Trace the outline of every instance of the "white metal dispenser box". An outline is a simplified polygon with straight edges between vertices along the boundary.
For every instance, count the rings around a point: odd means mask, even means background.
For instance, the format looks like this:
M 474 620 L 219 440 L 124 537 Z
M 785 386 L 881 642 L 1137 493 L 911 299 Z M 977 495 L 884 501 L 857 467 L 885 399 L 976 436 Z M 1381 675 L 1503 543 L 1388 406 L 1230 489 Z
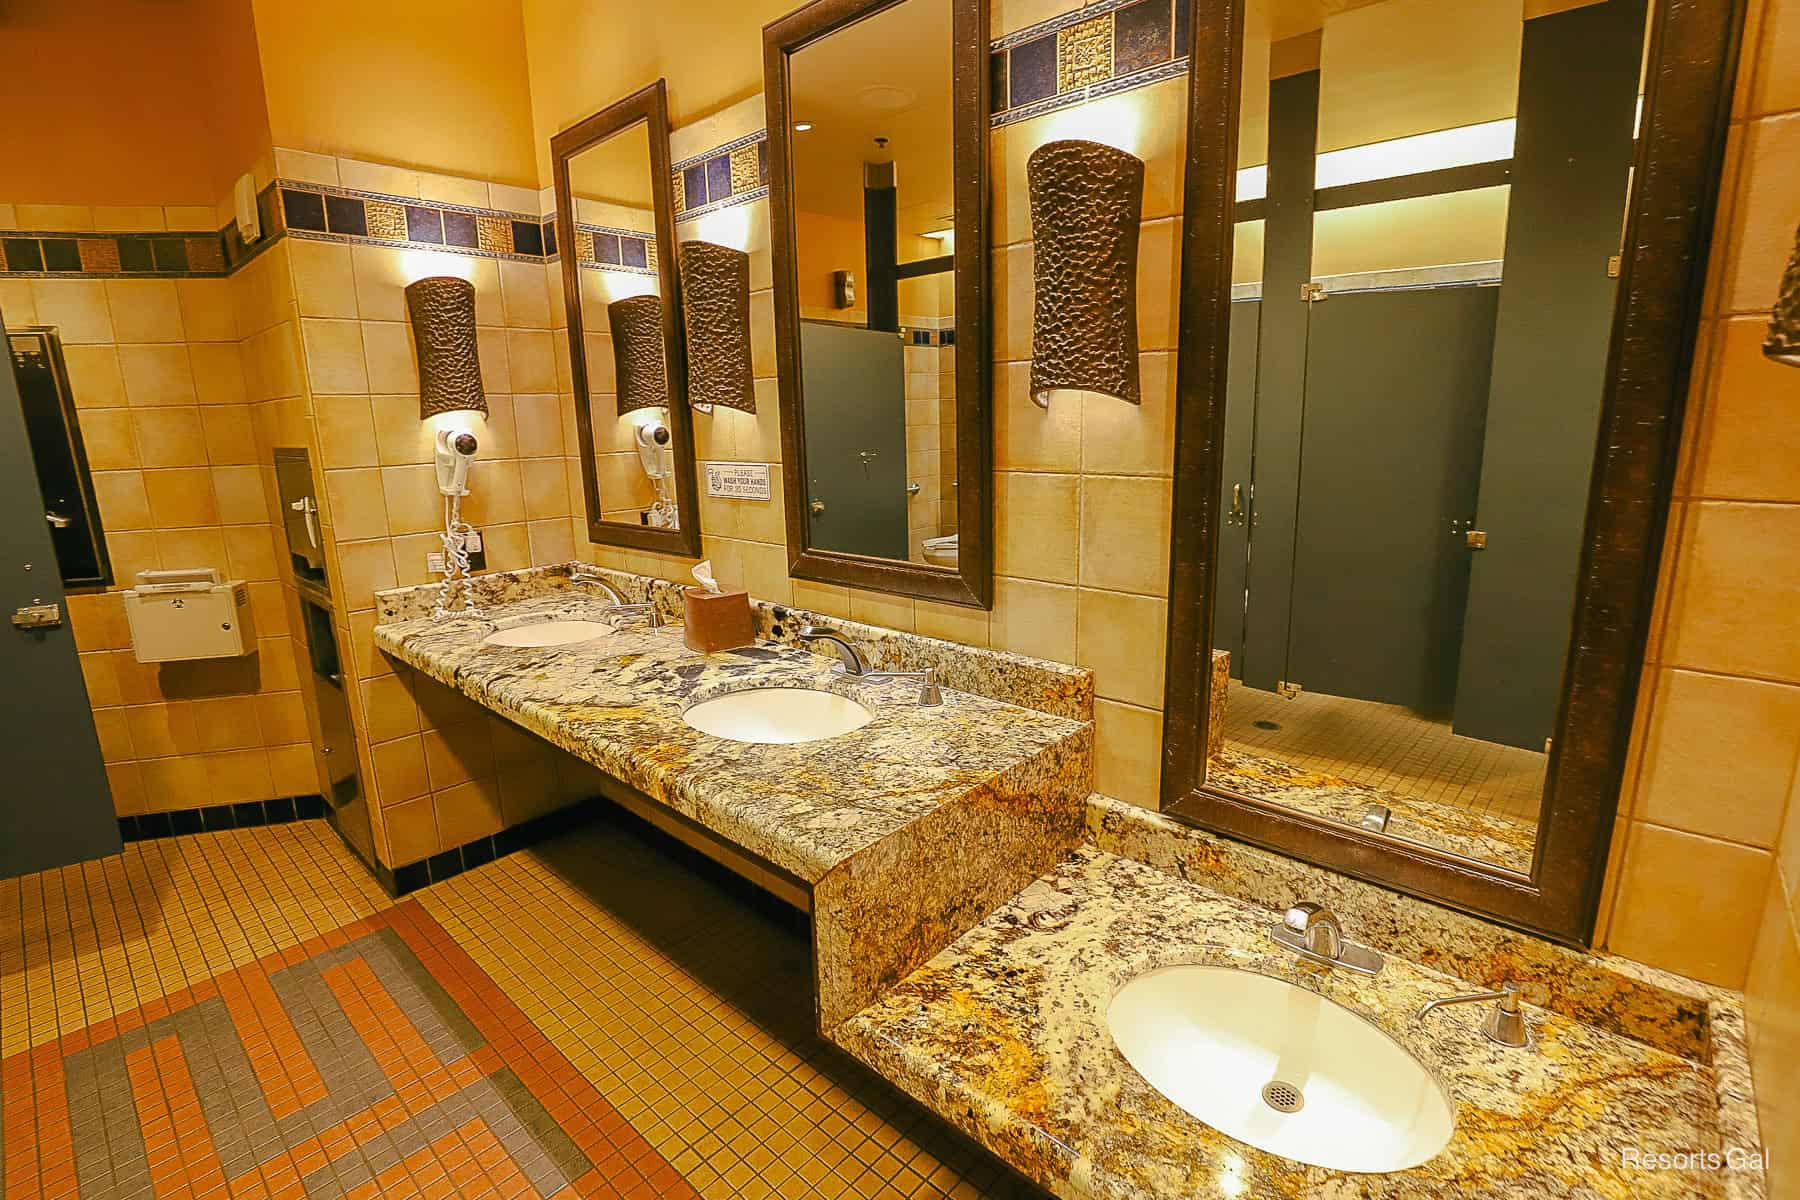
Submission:
M 220 581 L 216 568 L 192 569 L 138 572 L 137 586 L 124 592 L 124 601 L 134 654 L 138 662 L 153 663 L 235 657 L 253 653 L 257 644 L 247 585 L 241 581 Z

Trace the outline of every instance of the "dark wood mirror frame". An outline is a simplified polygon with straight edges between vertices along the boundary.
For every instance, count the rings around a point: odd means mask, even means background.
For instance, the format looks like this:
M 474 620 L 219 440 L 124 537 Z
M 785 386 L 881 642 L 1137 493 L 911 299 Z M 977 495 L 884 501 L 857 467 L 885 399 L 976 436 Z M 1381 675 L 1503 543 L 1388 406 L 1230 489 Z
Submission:
M 794 577 L 983 608 L 992 606 L 992 528 L 991 337 L 989 315 L 988 193 L 990 128 L 989 0 L 948 0 L 952 7 L 955 316 L 959 563 L 955 571 L 903 561 L 814 549 L 806 544 L 805 448 L 792 170 L 789 55 L 808 44 L 904 0 L 816 0 L 764 27 L 764 78 L 770 153 L 772 256 L 789 572 Z
M 697 557 L 701 554 L 700 512 L 696 476 L 693 423 L 687 399 L 686 366 L 681 329 L 681 308 L 676 265 L 666 83 L 661 79 L 553 136 L 551 146 L 557 210 L 557 235 L 567 311 L 567 327 L 589 538 L 591 542 Z M 664 339 L 669 422 L 674 441 L 674 471 L 680 528 L 662 529 L 601 520 L 580 293 L 579 266 L 572 251 L 576 244 L 574 207 L 567 164 L 572 156 L 642 121 L 647 122 Z
M 1238 108 L 1242 61 L 1243 0 L 1194 0 L 1186 171 L 1162 808 L 1182 819 L 1263 847 L 1575 945 L 1590 943 L 1610 846 L 1651 610 L 1700 307 L 1742 22 L 1742 0 L 1655 0 L 1642 126 L 1569 648 L 1533 868 L 1528 875 L 1308 815 L 1204 783 L 1213 618 L 1212 602 L 1223 433 Z

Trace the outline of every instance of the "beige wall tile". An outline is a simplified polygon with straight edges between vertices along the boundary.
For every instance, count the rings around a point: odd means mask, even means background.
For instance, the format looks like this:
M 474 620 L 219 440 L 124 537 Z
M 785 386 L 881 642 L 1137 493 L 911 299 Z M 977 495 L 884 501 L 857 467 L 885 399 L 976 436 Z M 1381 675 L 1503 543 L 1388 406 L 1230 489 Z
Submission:
M 340 543 L 337 549 L 340 566 L 339 574 L 342 602 L 352 610 L 369 609 L 374 606 L 374 593 L 397 586 L 394 562 L 389 541 L 381 540 Z
M 325 474 L 328 511 L 336 536 L 346 541 L 357 541 L 388 536 L 389 530 L 381 471 L 377 468 L 328 469 Z
M 1094 669 L 1097 695 L 1159 710 L 1163 702 L 1167 602 L 1163 599 L 1120 593 L 1081 589 L 1078 594 L 1078 625 L 1075 663 Z
M 433 436 L 430 426 L 419 419 L 419 401 L 416 395 L 375 396 L 370 399 L 378 457 L 382 465 L 426 464 L 433 461 Z M 478 434 L 485 453 L 490 440 Z M 324 398 L 315 399 L 315 405 L 323 405 Z
M 1732 312 L 1767 312 L 1774 303 L 1784 267 L 1793 246 L 1796 216 L 1791 199 L 1800 188 L 1800 112 L 1753 121 L 1746 127 L 1744 152 L 1746 176 L 1729 219 L 1731 234 L 1724 298 Z
M 331 186 L 341 186 L 337 160 L 329 156 L 276 147 L 274 151 L 275 164 L 278 177 L 298 182 L 307 182 Z
M 1035 300 L 1032 247 L 1028 244 L 992 248 L 990 269 L 995 286 L 992 303 L 992 335 L 996 360 L 1004 362 L 1027 362 L 1032 356 L 1033 307 Z
M 154 279 L 120 279 L 104 281 L 116 341 L 125 343 L 180 342 L 185 337 L 175 281 Z
M 1079 393 L 1082 470 L 1092 474 L 1142 474 L 1173 475 L 1175 415 L 1175 355 L 1171 353 L 1145 353 L 1140 356 L 1141 405 L 1133 405 L 1095 393 Z
M 1684 671 L 1662 671 L 1651 722 L 1639 815 L 1650 822 L 1762 847 L 1772 847 L 1779 832 L 1800 743 L 1800 687 Z
M 910 632 L 915 628 L 915 600 L 910 597 L 886 595 L 852 588 L 849 593 L 850 619 L 867 624 Z
M 154 524 L 164 528 L 218 524 L 220 520 L 209 469 L 204 468 L 180 468 L 144 471 L 142 477 Z
M 441 529 L 444 519 L 443 496 L 437 491 L 435 469 L 429 466 L 384 467 L 380 472 L 389 532 L 395 536 L 428 532 Z
M 575 543 L 573 533 L 566 517 L 531 521 L 526 526 L 532 566 L 571 561 L 575 556 Z M 784 588 L 780 599 L 785 603 L 786 597 Z M 785 576 L 785 560 L 782 568 Z
M 1800 506 L 1708 502 L 1695 505 L 1676 575 L 1665 654 L 1668 665 L 1800 681 L 1800 639 L 1794 636 L 1793 614 L 1800 609 L 1800 555 L 1773 552 L 1774 548 L 1800 546 Z
M 1765 314 L 1723 321 L 1719 350 L 1698 433 L 1683 440 L 1697 445 L 1694 492 L 1703 497 L 1800 502 L 1800 422 L 1792 415 L 1800 411 L 1800 371 L 1768 360 L 1760 350 L 1769 325 Z
M 533 459 L 521 462 L 521 479 L 526 507 L 526 514 L 529 522 L 570 516 L 571 502 L 567 484 L 567 472 L 562 459 Z
M 314 394 L 365 393 L 369 391 L 360 324 L 356 321 L 307 319 L 301 323 L 306 359 L 306 371 Z
M 103 527 L 109 531 L 132 530 L 148 528 L 151 523 L 149 504 L 143 473 L 139 471 L 97 471 L 92 476 L 96 500 L 99 507 Z
M 498 264 L 504 324 L 512 328 L 547 329 L 551 326 L 548 284 L 543 267 L 539 264 L 502 260 Z
M 429 793 L 430 787 L 422 738 L 417 734 L 373 745 L 370 750 L 379 803 L 384 807 Z
M 1041 473 L 999 472 L 994 477 L 994 492 L 996 552 L 995 570 L 1000 575 L 1062 583 L 1076 582 L 1078 538 L 1083 480 L 1079 476 Z
M 152 407 L 174 405 L 192 405 L 198 402 L 195 379 L 191 368 L 188 346 L 175 345 L 123 345 L 116 348 L 127 402 L 133 407 Z
M 192 701 L 193 718 L 201 749 L 210 752 L 250 749 L 261 749 L 262 733 L 259 721 L 257 696 L 217 696 Z
M 560 398 L 552 394 L 539 395 L 518 395 L 513 398 L 516 444 L 516 453 L 521 457 L 530 458 L 562 456 L 565 452 L 563 437 L 563 415 Z M 568 452 L 575 452 L 572 446 Z
M 1745 43 L 1755 51 L 1754 87 L 1749 104 L 1749 113 L 1756 114 L 1786 112 L 1800 107 L 1800 8 L 1790 2 L 1764 5 L 1760 32 L 1760 45 Z M 1748 73 L 1752 64 L 1744 61 L 1739 67 L 1740 75 Z
M 498 784 L 493 778 L 473 781 L 433 793 L 440 840 L 445 848 L 462 845 L 497 832 L 503 827 L 501 800 Z
M 1090 476 L 1084 478 L 1080 530 L 1080 581 L 1082 586 L 1152 595 L 1167 595 L 1170 530 L 1171 483 L 1168 479 Z
M 130 418 L 142 467 L 208 466 L 207 450 L 198 407 L 132 409 Z
M 1769 852 L 1640 822 L 1631 831 L 1609 936 L 1609 948 L 1616 953 L 1724 987 L 1742 988 L 1755 935 L 1755 919 L 1772 864 Z
M 193 527 L 193 528 L 159 529 L 152 534 L 163 569 L 217 568 L 223 577 L 231 577 L 231 565 L 223 531 L 217 527 Z
M 420 728 L 419 710 L 404 681 L 398 675 L 386 675 L 362 682 L 361 689 L 365 727 L 370 743 L 379 743 L 418 732 Z
M 1160 766 L 1163 718 L 1159 711 L 1098 699 L 1095 703 L 1096 742 L 1095 749 L 1095 789 L 1105 795 L 1154 809 L 1159 806 Z
M 111 345 L 66 345 L 63 352 L 73 400 L 77 408 L 97 408 L 122 407 L 127 403 L 123 377 L 119 362 L 117 348 Z M 6 315 L 10 324 L 18 324 L 7 311 Z
M 20 229 L 44 232 L 73 232 L 94 230 L 92 209 L 87 205 L 65 204 L 35 204 L 21 203 L 15 205 L 15 218 Z
M 377 394 L 417 394 L 419 387 L 416 356 L 407 323 L 363 322 L 363 337 L 367 366 L 369 390 Z
M 1179 314 L 1180 220 L 1171 218 L 1144 222 L 1140 235 L 1136 296 L 1138 307 L 1138 329 L 1140 350 L 1172 350 L 1176 345 L 1176 331 Z
M 993 647 L 1062 662 L 1073 662 L 1076 645 L 1077 594 L 1072 587 L 1002 577 L 995 580 L 995 603 L 990 623 L 990 639 Z
M 261 524 L 270 522 L 269 506 L 259 467 L 250 465 L 217 466 L 210 469 L 211 483 L 221 522 L 228 524 Z
M 419 193 L 418 172 L 408 168 L 338 157 L 337 166 L 341 186 L 352 189 L 408 198 L 417 198 Z
M 919 599 L 915 611 L 915 633 L 964 645 L 981 647 L 989 645 L 990 614 L 986 610 Z
M 213 465 L 244 465 L 257 463 L 259 459 L 251 416 L 247 406 L 210 406 L 199 409 L 204 435 L 208 460 Z
M 187 350 L 195 397 L 198 403 L 209 406 L 246 403 L 248 396 L 241 349 L 234 342 L 215 343 L 190 343 Z
M 1800 1183 L 1793 1166 L 1800 1151 L 1800 1095 L 1792 1085 L 1793 1064 L 1800 1061 L 1800 926 L 1782 902 L 1780 887 L 1770 884 L 1758 945 L 1746 988 L 1745 1003 L 1749 1026 L 1751 1058 L 1763 1144 L 1769 1156 L 1768 1182 L 1773 1200 L 1789 1200 Z
M 83 344 L 114 342 L 115 338 L 104 283 L 98 280 L 34 279 L 30 285 L 38 323 L 56 326 L 64 343 Z
M 185 279 L 175 282 L 185 335 L 189 341 L 236 341 L 240 336 L 231 284 L 229 279 Z
M 515 393 L 551 394 L 557 390 L 552 349 L 552 335 L 546 330 L 509 330 L 505 341 L 509 386 L 500 390 Z M 484 373 L 486 368 L 486 349 L 483 345 Z
M 464 499 L 462 509 L 466 520 L 479 525 L 522 523 L 526 514 L 520 465 L 517 461 L 476 462 L 470 474 L 470 495 Z
M 78 412 L 77 418 L 90 468 L 93 472 L 141 467 L 132 420 L 133 414 L 123 409 L 89 409 Z
M 373 418 L 373 401 L 363 396 L 324 396 L 314 401 L 320 450 L 320 466 L 327 468 L 377 465 L 380 461 Z M 418 426 L 416 401 L 409 401 L 413 426 Z
M 294 238 L 289 240 L 289 255 L 296 300 L 302 317 L 354 318 L 359 315 L 357 282 L 352 266 L 352 248 L 348 245 Z
M 33 297 L 32 280 L 21 278 L 0 278 L 0 312 L 9 327 L 37 323 L 36 306 Z M 8 206 L 0 205 L 0 217 L 4 217 L 4 211 Z M 0 228 L 8 228 L 1 224 Z

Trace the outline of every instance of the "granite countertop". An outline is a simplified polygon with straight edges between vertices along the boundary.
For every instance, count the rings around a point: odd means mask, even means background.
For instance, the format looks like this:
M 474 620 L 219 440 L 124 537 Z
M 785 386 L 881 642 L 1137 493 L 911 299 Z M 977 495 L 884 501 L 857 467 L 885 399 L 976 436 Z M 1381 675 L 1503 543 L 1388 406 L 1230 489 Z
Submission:
M 1376 978 L 1309 965 L 1265 938 L 1271 912 L 1085 845 L 833 1031 L 835 1041 L 1060 1197 L 1212 1197 L 1713 1197 L 1757 1192 L 1748 1172 L 1635 1169 L 1623 1165 L 1627 1147 L 1649 1154 L 1720 1150 L 1729 1138 L 1712 1069 L 1637 1041 L 1530 1006 L 1534 1046 L 1515 1050 L 1491 1044 L 1477 1031 L 1483 1005 L 1457 1006 L 1414 1021 L 1420 1003 L 1468 989 L 1459 981 L 1392 956 Z M 1237 1142 L 1184 1112 L 1149 1085 L 1115 1049 L 1105 1015 L 1117 986 L 1148 969 L 1180 963 L 1227 965 L 1289 980 L 1351 1008 L 1390 1034 L 1433 1071 L 1456 1107 L 1457 1129 L 1443 1152 L 1415 1169 L 1387 1174 L 1351 1174 L 1306 1166 Z
M 382 650 L 627 783 L 732 843 L 812 884 L 871 846 L 1023 765 L 1077 747 L 1084 755 L 1089 725 L 945 687 L 941 707 L 918 706 L 916 683 L 870 684 L 832 673 L 835 660 L 774 642 L 704 656 L 685 647 L 679 625 L 653 630 L 634 624 L 600 641 L 538 648 L 483 645 L 494 627 L 551 618 L 603 621 L 604 600 L 588 592 L 566 588 L 484 607 L 483 620 L 414 618 L 376 626 L 375 641 Z M 735 691 L 772 686 L 808 687 L 849 695 L 876 713 L 863 728 L 828 740 L 790 745 L 746 744 L 703 735 L 681 719 L 689 705 Z

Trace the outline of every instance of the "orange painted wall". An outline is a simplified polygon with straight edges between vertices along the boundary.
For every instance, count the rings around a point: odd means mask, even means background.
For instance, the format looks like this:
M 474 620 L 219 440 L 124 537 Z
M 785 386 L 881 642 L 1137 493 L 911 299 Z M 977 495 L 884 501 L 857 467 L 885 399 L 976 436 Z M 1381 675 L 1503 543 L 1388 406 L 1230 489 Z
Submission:
M 225 195 L 232 179 L 254 165 L 270 145 L 249 0 L 11 0 L 0 8 L 0 112 L 6 113 L 8 153 L 0 161 L 0 197 L 9 202 L 96 205 L 214 205 Z
M 522 14 L 519 5 L 479 0 L 439 0 L 427 6 L 370 4 L 363 0 L 253 0 L 266 88 L 269 124 L 275 146 L 393 164 L 523 186 L 538 187 Z

